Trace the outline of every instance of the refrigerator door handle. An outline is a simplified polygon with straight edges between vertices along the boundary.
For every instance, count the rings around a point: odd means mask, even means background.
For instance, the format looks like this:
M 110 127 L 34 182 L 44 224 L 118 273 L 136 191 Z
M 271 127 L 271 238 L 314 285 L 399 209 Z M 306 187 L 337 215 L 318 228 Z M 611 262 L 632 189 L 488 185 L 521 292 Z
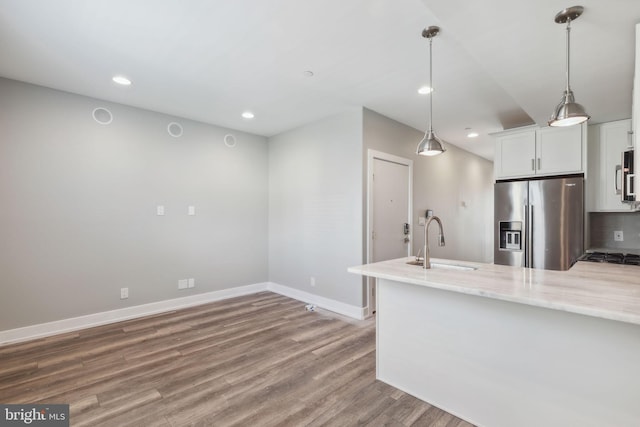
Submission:
M 631 191 L 632 183 L 631 179 L 635 177 L 635 174 L 627 174 L 626 177 L 626 184 L 627 188 L 626 195 L 630 196 L 634 196 L 636 195 L 635 188 L 634 191 Z
M 529 259 L 529 241 L 528 228 L 529 220 L 528 218 L 529 212 L 527 203 L 523 206 L 524 210 L 524 231 L 523 236 L 521 240 L 524 244 L 524 260 L 523 267 L 528 267 Z
M 527 263 L 526 267 L 533 268 L 533 209 L 533 205 L 528 205 L 527 226 L 527 252 L 526 259 L 527 257 L 526 263 Z

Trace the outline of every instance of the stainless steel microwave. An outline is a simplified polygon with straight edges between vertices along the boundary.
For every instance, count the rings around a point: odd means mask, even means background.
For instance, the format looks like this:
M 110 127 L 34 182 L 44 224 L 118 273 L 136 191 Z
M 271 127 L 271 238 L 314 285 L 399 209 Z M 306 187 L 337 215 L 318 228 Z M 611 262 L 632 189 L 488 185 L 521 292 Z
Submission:
M 630 149 L 623 152 L 622 159 L 622 189 L 621 193 L 623 202 L 636 202 L 636 191 L 634 181 L 635 174 L 634 169 L 634 149 Z

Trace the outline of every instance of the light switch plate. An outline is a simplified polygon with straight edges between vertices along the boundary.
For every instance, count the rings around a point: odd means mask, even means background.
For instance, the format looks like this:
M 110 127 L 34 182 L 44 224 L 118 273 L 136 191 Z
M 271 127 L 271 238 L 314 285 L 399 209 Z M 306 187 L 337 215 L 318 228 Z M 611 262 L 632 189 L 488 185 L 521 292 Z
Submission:
M 179 280 L 178 281 L 178 289 L 180 289 L 180 290 L 188 288 L 188 279 L 181 279 Z
M 128 288 L 121 288 L 120 291 L 120 299 L 128 299 L 129 295 L 129 291 Z
M 194 216 L 195 214 L 195 206 L 188 206 L 188 215 L 190 216 Z
M 157 208 L 157 215 L 160 216 L 164 216 L 165 214 L 165 207 L 162 205 L 158 205 Z
M 195 286 L 195 279 L 193 278 L 189 278 L 188 281 L 188 288 L 194 288 Z

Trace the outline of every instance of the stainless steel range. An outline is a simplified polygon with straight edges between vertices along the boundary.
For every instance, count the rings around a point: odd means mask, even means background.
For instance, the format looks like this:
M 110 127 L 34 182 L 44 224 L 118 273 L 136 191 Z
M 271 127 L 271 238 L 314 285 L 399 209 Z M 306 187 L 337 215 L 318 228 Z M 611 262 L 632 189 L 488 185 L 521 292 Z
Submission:
M 632 254 L 615 253 L 597 252 L 589 252 L 581 256 L 578 260 L 581 261 L 597 262 L 601 262 L 632 265 L 640 266 L 640 255 Z

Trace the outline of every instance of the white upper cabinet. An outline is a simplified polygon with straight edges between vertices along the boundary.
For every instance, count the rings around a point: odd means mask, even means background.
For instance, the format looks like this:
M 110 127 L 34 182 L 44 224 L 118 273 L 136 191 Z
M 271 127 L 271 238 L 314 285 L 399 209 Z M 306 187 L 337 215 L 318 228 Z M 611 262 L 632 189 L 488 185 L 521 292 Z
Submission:
M 536 131 L 537 168 L 535 173 L 545 175 L 579 173 L 584 171 L 583 162 L 583 126 L 574 126 L 558 128 L 550 127 L 542 128 Z
M 499 137 L 496 144 L 495 165 L 500 164 L 498 176 L 517 177 L 524 177 L 535 173 L 535 163 L 534 165 L 536 135 L 534 129 L 520 132 Z
M 494 166 L 496 179 L 503 179 L 542 176 L 584 173 L 586 165 L 586 124 L 562 128 L 548 127 L 543 128 L 529 127 L 504 132 L 494 135 L 496 139 L 495 161 Z
M 588 184 L 591 200 L 589 210 L 598 211 L 629 211 L 629 204 L 621 201 L 621 182 L 622 176 L 621 167 L 622 153 L 632 145 L 631 132 L 631 120 L 620 120 L 591 126 L 589 132 L 589 152 L 590 164 Z

